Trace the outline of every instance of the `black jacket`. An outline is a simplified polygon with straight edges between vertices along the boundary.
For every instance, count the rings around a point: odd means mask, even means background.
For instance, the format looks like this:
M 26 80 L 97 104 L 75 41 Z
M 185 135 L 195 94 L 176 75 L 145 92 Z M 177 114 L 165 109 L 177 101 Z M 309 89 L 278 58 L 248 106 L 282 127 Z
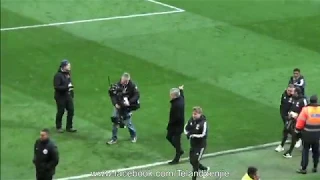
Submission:
M 300 77 L 296 79 L 292 76 L 290 78 L 288 84 L 292 84 L 296 86 L 297 87 L 298 87 L 302 90 L 302 94 L 305 95 L 305 89 L 306 83 L 304 78 L 305 77 L 301 75 Z
M 35 141 L 34 148 L 34 155 L 33 162 L 36 168 L 36 169 L 37 174 L 47 174 L 54 175 L 55 173 L 55 169 L 59 162 L 59 155 L 57 147 L 49 138 L 47 141 L 42 141 L 39 139 Z
M 125 84 L 125 86 L 120 83 L 120 80 L 116 85 L 120 87 L 121 87 L 122 91 L 122 93 L 121 93 L 123 97 L 127 97 L 129 101 L 130 105 L 133 109 L 131 110 L 135 110 L 139 108 L 140 108 L 140 104 L 139 100 L 140 96 L 140 93 L 137 86 L 136 87 L 135 83 L 130 80 L 126 86 Z M 122 103 L 119 104 L 119 98 L 118 100 L 117 96 L 113 95 L 110 94 L 111 101 L 114 106 L 117 104 L 119 105 Z
M 184 132 L 187 136 L 188 140 L 190 137 L 190 142 L 191 148 L 197 148 L 201 147 L 202 148 L 206 146 L 206 142 L 208 130 L 206 117 L 203 115 L 199 119 L 193 120 L 195 119 L 191 118 L 190 119 L 185 126 Z
M 167 130 L 172 133 L 174 133 L 181 134 L 183 131 L 185 120 L 185 116 L 184 118 L 185 112 L 185 107 L 184 94 L 183 90 L 180 90 L 180 96 L 177 98 L 173 99 L 170 101 L 171 105 L 169 117 L 169 121 L 167 126 Z
M 293 100 L 292 96 L 287 94 L 286 90 L 285 90 L 282 95 L 281 98 L 280 108 L 280 112 L 281 114 L 288 115 L 288 113 L 292 105 Z
M 293 102 L 291 107 L 289 111 L 292 111 L 299 114 L 302 110 L 302 108 L 308 105 L 307 100 L 304 96 L 300 96 L 296 98 L 293 98 Z
M 55 93 L 55 98 L 65 98 L 72 97 L 74 96 L 73 87 L 68 87 L 71 82 L 72 85 L 71 74 L 68 72 L 62 72 L 60 68 L 56 74 L 55 74 L 53 82 Z

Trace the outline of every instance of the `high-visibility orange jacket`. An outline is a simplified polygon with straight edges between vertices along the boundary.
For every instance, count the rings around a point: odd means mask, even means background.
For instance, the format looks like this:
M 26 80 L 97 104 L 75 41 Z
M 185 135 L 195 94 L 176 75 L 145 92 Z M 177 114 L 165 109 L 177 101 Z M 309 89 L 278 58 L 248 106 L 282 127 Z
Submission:
M 299 115 L 297 119 L 296 128 L 298 130 L 302 130 L 302 137 L 304 141 L 319 141 L 320 137 L 320 106 L 315 104 L 311 104 L 311 105 L 304 107 Z

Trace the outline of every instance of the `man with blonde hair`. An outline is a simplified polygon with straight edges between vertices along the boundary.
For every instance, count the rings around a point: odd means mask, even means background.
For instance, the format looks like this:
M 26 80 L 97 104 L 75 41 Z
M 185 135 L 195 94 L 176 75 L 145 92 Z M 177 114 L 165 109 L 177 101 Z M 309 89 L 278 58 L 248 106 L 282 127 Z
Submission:
M 190 139 L 190 150 L 189 154 L 190 164 L 192 165 L 193 169 L 192 180 L 196 180 L 197 177 L 199 173 L 199 170 L 204 171 L 208 171 L 211 169 L 208 167 L 203 166 L 200 162 L 199 162 L 202 157 L 203 154 L 207 144 L 207 131 L 208 131 L 206 118 L 203 114 L 202 108 L 198 106 L 194 107 L 193 108 L 192 116 L 188 122 L 185 126 L 184 132 L 187 136 L 188 139 Z

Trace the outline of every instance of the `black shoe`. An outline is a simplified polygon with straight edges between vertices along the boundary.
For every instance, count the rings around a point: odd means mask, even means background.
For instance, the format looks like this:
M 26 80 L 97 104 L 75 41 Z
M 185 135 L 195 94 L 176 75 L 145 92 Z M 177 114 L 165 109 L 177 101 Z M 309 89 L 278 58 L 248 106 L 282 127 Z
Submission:
M 300 168 L 300 170 L 299 168 L 296 172 L 300 174 L 307 174 L 307 171 Z
M 318 172 L 317 171 L 317 168 L 313 168 L 312 171 L 314 173 Z
M 65 130 L 68 132 L 74 133 L 78 131 L 77 130 L 73 128 Z
M 182 149 L 180 152 L 180 158 L 184 153 L 184 151 Z
M 168 164 L 173 165 L 178 164 L 181 156 L 185 153 L 184 152 L 182 149 L 179 154 L 176 154 L 176 156 L 173 160 L 168 163 Z

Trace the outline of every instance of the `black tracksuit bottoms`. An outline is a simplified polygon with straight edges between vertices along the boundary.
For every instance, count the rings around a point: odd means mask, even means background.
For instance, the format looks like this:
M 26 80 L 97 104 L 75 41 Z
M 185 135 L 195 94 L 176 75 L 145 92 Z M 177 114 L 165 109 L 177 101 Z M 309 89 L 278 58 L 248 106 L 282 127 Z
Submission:
M 67 111 L 67 118 L 66 129 L 72 129 L 73 127 L 74 106 L 73 100 L 74 99 L 71 96 L 67 97 L 55 97 L 56 105 L 57 105 L 56 122 L 56 128 L 58 129 L 62 128 L 62 120 L 65 110 Z
M 200 162 L 201 159 L 204 152 L 206 148 L 206 146 L 201 146 L 203 147 L 191 147 L 190 149 L 189 156 L 190 164 L 191 164 L 193 169 L 192 180 L 196 180 L 199 172 L 199 170 L 207 170 L 207 167 L 203 166 Z

